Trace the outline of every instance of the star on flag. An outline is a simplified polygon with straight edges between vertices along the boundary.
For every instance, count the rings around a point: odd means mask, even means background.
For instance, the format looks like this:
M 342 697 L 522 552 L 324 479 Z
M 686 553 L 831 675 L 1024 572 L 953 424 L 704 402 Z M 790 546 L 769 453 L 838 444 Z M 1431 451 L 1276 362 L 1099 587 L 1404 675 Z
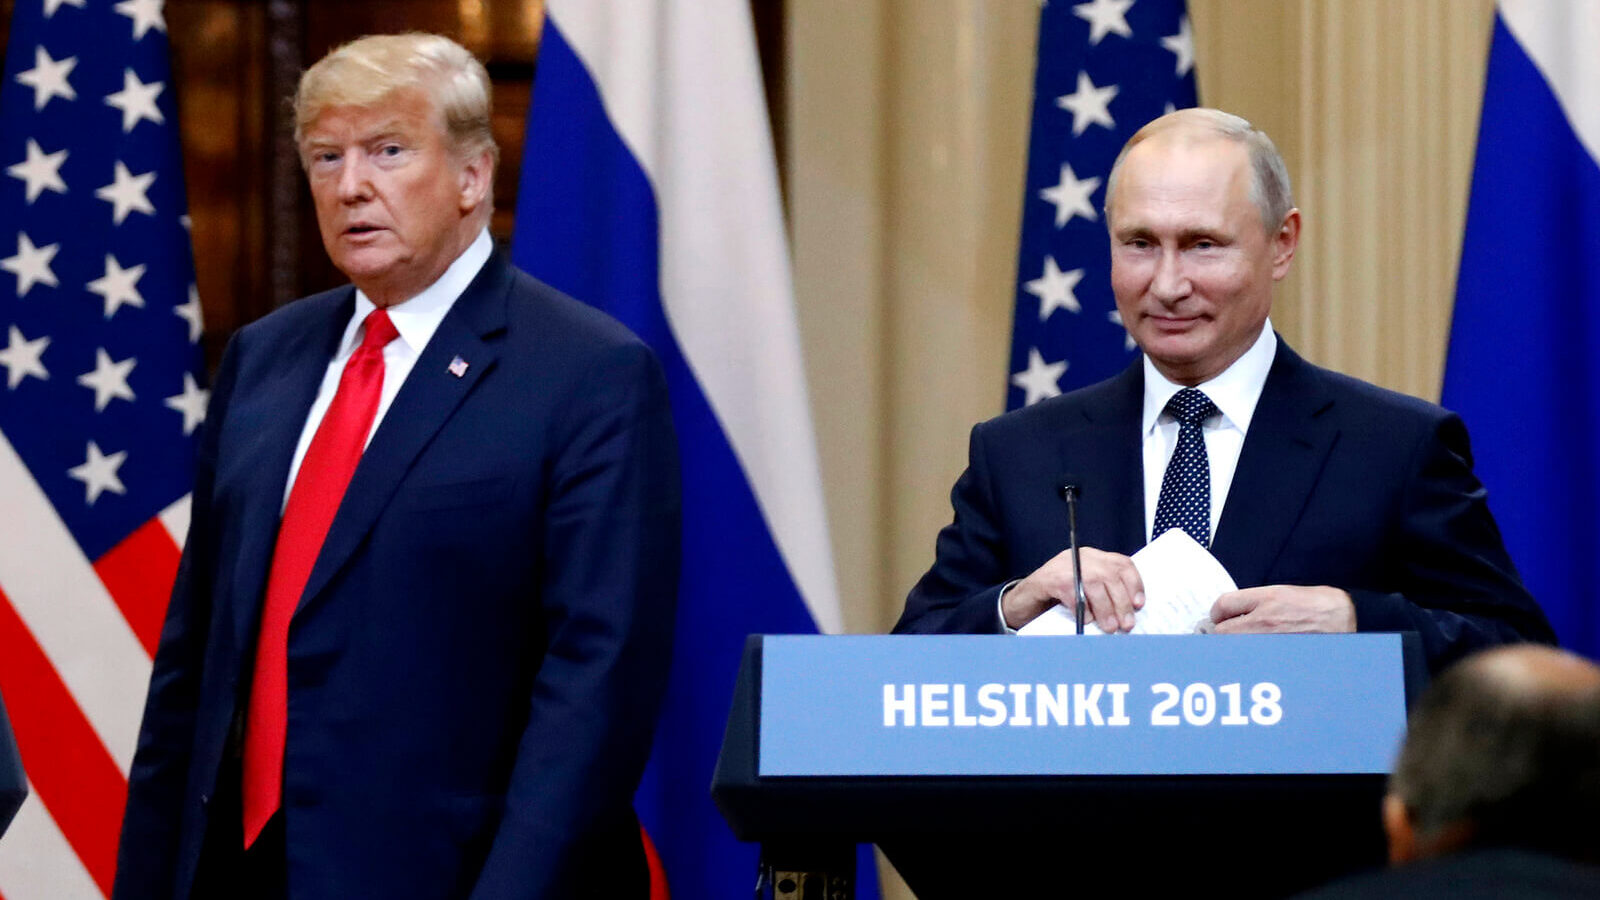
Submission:
M 117 494 L 125 494 L 126 490 L 117 473 L 129 454 L 124 450 L 106 456 L 92 439 L 87 445 L 85 462 L 68 470 L 71 477 L 84 483 L 86 503 L 92 506 L 103 492 L 108 491 Z
M 1073 216 L 1080 216 L 1091 221 L 1098 220 L 1098 213 L 1089 198 L 1102 182 L 1098 176 L 1082 179 L 1077 178 L 1070 164 L 1063 161 L 1060 170 L 1060 180 L 1056 185 L 1040 190 L 1040 196 L 1055 206 L 1055 227 L 1062 228 Z
M 29 137 L 26 147 L 26 159 L 22 162 L 9 166 L 6 170 L 8 174 L 24 181 L 26 202 L 32 204 L 46 189 L 63 194 L 67 193 L 67 187 L 60 174 L 60 169 L 70 152 L 66 149 L 46 154 L 36 141 Z
M 183 304 L 176 306 L 173 312 L 187 323 L 188 334 L 190 343 L 198 342 L 203 330 L 201 307 L 197 287 L 191 283 L 188 289 L 188 300 Z
M 77 57 L 67 57 L 60 60 L 53 59 L 42 45 L 35 48 L 35 68 L 18 73 L 16 80 L 34 90 L 34 105 L 36 110 L 42 110 L 51 99 L 59 97 L 69 101 L 76 99 L 76 93 L 69 81 L 69 76 L 77 64 Z
M 135 211 L 152 215 L 156 211 L 146 194 L 157 176 L 154 171 L 135 176 L 129 171 L 122 161 L 118 159 L 115 163 L 113 183 L 97 189 L 94 196 L 113 204 L 113 223 L 120 226 L 130 212 Z
M 46 18 L 51 18 L 62 5 L 66 5 L 80 8 L 84 8 L 85 0 L 44 0 L 44 14 Z
M 1109 129 L 1115 129 L 1115 122 L 1109 111 L 1109 104 L 1121 88 L 1115 85 L 1097 87 L 1086 72 L 1079 72 L 1076 92 L 1058 98 L 1056 102 L 1058 106 L 1071 112 L 1073 116 L 1073 136 L 1081 135 L 1090 125 L 1099 125 Z
M 42 284 L 52 287 L 58 286 L 58 280 L 51 268 L 51 263 L 60 248 L 60 244 L 52 244 L 42 247 L 36 247 L 25 232 L 18 232 L 18 254 L 0 261 L 0 269 L 14 273 L 18 280 L 17 297 L 25 297 L 35 284 Z
M 7 368 L 7 389 L 14 390 L 29 376 L 48 381 L 49 375 L 42 362 L 42 354 L 49 346 L 50 338 L 45 336 L 29 341 L 16 325 L 11 325 L 9 331 L 9 345 L 0 352 L 0 365 Z
M 1180 29 L 1178 33 L 1161 39 L 1161 45 L 1176 55 L 1176 75 L 1186 76 L 1193 70 L 1195 59 L 1193 36 L 1189 18 L 1185 15 L 1180 21 Z
M 1061 271 L 1052 255 L 1045 258 L 1045 269 L 1040 277 L 1026 283 L 1023 288 L 1040 300 L 1039 316 L 1041 321 L 1046 320 L 1055 309 L 1064 309 L 1074 313 L 1080 312 L 1081 307 L 1073 291 L 1085 274 L 1082 268 L 1065 272 Z
M 137 283 L 147 268 L 143 263 L 124 269 L 111 253 L 105 256 L 105 275 L 86 284 L 86 289 L 101 296 L 104 301 L 104 317 L 109 320 L 122 305 L 144 307 L 144 300 L 137 288 Z
M 1030 348 L 1028 366 L 1024 371 L 1016 373 L 1012 376 L 1012 384 L 1022 389 L 1026 395 L 1025 406 L 1062 394 L 1058 381 L 1069 367 L 1066 359 L 1051 363 L 1046 363 L 1037 348 Z
M 164 86 L 163 82 L 142 83 L 132 68 L 124 70 L 124 90 L 107 95 L 105 103 L 120 110 L 123 117 L 122 127 L 124 132 L 131 132 L 139 122 L 147 119 L 157 124 L 164 123 L 163 115 L 157 105 L 157 99 Z
M 166 398 L 164 402 L 167 407 L 181 413 L 183 418 L 183 432 L 186 436 L 192 434 L 197 426 L 205 421 L 209 392 L 199 387 L 193 375 L 185 372 L 183 390 L 179 395 Z
M 1126 19 L 1129 8 L 1133 6 L 1134 0 L 1093 0 L 1093 2 L 1081 3 L 1073 7 L 1073 14 L 1089 22 L 1090 27 L 1089 44 L 1096 45 L 1109 34 L 1115 34 L 1125 38 L 1132 36 L 1132 31 Z
M 103 412 L 112 399 L 135 400 L 135 395 L 128 384 L 128 378 L 137 362 L 133 357 L 114 363 L 103 347 L 96 350 L 96 367 L 91 371 L 78 377 L 77 383 L 95 391 L 95 412 Z
M 116 12 L 131 19 L 134 41 L 142 40 L 148 32 L 153 29 L 166 32 L 163 10 L 164 0 L 122 0 L 114 6 Z

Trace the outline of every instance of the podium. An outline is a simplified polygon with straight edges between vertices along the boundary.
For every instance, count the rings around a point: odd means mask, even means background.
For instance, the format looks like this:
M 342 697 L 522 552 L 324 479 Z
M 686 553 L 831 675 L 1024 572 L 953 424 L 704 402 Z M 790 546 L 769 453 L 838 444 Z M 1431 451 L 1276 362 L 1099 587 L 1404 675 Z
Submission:
M 0 837 L 5 832 L 27 795 L 27 784 L 19 753 L 4 705 L 0 699 Z
M 1403 735 L 1405 710 L 1425 682 L 1426 670 L 1415 635 L 1178 636 L 1021 638 L 1006 636 L 752 636 L 748 641 L 712 786 L 713 797 L 738 839 L 762 843 L 763 880 L 778 900 L 852 897 L 854 843 L 877 843 L 921 900 L 946 898 L 1192 894 L 1201 890 L 1243 897 L 1279 897 L 1386 861 L 1379 811 L 1388 771 Z

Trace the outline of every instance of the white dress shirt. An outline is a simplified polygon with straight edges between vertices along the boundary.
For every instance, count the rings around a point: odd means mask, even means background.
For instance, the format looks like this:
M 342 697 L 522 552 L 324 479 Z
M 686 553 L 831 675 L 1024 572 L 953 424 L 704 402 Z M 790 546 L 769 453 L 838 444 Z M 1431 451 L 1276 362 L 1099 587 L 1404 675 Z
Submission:
M 1210 470 L 1210 529 L 1214 540 L 1249 425 L 1275 356 L 1277 341 L 1269 318 L 1255 342 L 1243 355 L 1215 378 L 1195 386 L 1208 396 L 1219 411 L 1201 423 Z M 1142 433 L 1146 540 L 1150 540 L 1165 471 L 1175 450 L 1180 426 L 1177 419 L 1164 411 L 1168 402 L 1183 386 L 1167 380 L 1145 356 Z
M 448 312 L 491 256 L 493 244 L 486 227 L 469 246 L 435 282 L 416 295 L 388 308 L 389 316 L 399 335 L 384 348 L 385 373 L 377 411 L 365 441 L 370 441 L 420 354 Z M 345 365 L 361 343 L 363 321 L 376 307 L 364 293 L 357 289 L 353 314 L 346 326 L 337 351 L 328 366 L 303 428 L 292 462 L 284 494 L 284 505 L 315 433 L 331 404 L 340 382 Z

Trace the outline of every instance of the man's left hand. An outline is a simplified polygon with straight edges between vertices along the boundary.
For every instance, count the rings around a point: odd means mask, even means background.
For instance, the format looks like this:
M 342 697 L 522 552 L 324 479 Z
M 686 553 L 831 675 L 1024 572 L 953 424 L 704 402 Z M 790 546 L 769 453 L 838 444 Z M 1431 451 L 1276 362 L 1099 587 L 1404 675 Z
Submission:
M 1271 585 L 1224 593 L 1213 605 L 1210 616 L 1214 633 L 1335 633 L 1356 631 L 1356 618 L 1353 602 L 1348 592 L 1328 586 Z

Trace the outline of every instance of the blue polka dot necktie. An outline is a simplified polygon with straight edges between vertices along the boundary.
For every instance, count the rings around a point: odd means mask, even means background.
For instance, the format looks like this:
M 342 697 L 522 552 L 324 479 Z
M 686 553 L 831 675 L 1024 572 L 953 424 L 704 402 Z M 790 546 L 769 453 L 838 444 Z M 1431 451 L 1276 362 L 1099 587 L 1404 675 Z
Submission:
M 1164 409 L 1181 423 L 1176 447 L 1164 474 L 1152 531 L 1152 540 L 1172 528 L 1181 528 L 1203 547 L 1210 547 L 1210 483 L 1209 462 L 1201 427 L 1204 419 L 1219 411 L 1209 397 L 1196 388 L 1184 388 L 1171 398 Z

